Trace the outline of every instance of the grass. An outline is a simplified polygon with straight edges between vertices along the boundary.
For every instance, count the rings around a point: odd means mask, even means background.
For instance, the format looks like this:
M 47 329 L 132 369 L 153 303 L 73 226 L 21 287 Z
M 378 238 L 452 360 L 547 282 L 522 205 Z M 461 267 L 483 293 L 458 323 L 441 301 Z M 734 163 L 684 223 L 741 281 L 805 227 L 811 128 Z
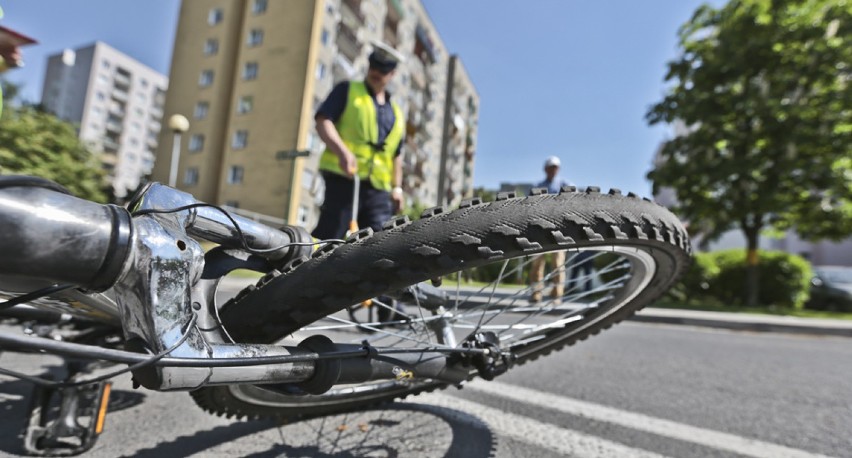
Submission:
M 249 270 L 243 269 L 238 269 L 233 271 L 228 274 L 229 277 L 248 278 L 258 279 L 264 275 L 264 274 L 257 272 Z
M 714 304 L 695 302 L 687 303 L 668 300 L 662 300 L 650 306 L 660 308 L 694 310 L 722 312 L 746 313 L 781 316 L 789 316 L 807 318 L 820 318 L 831 319 L 852 320 L 852 313 L 844 312 L 835 312 L 811 310 L 807 309 L 796 310 L 766 307 L 747 307 L 725 306 Z

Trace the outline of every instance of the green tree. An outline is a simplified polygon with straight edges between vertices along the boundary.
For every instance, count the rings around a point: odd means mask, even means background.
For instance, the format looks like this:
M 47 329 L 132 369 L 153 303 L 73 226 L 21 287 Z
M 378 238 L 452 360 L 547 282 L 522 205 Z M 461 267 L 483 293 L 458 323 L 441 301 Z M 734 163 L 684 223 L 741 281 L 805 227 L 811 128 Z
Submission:
M 29 106 L 15 107 L 7 105 L 0 120 L 0 174 L 14 174 L 38 176 L 52 180 L 67 188 L 75 196 L 99 202 L 106 202 L 107 196 L 103 190 L 104 180 L 104 173 L 95 157 L 80 141 L 73 126 L 49 114 Z
M 480 187 L 473 190 L 473 195 L 480 198 L 484 202 L 493 202 L 496 198 L 497 191 L 489 190 L 484 187 Z
M 852 46 L 852 2 L 848 0 L 732 0 L 720 9 L 702 5 L 679 31 L 680 57 L 669 63 L 665 80 L 672 83 L 667 95 L 646 113 L 649 124 L 682 122 L 686 127 L 663 145 L 656 166 L 648 175 L 657 191 L 666 186 L 676 191 L 678 213 L 711 239 L 732 228 L 743 230 L 747 243 L 746 303 L 754 305 L 758 297 L 758 237 L 763 227 L 793 228 L 807 238 L 842 238 L 852 233 Z

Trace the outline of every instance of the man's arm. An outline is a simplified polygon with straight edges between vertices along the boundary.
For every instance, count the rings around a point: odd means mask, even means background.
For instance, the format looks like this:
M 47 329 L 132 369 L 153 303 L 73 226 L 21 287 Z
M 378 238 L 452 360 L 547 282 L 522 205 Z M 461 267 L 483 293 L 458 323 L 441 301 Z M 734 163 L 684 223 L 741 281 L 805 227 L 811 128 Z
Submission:
M 404 207 L 404 194 L 401 187 L 402 185 L 403 167 L 401 154 L 397 154 L 394 159 L 393 165 L 394 164 L 391 195 L 394 206 L 394 213 L 400 212 Z
M 340 168 L 348 176 L 352 177 L 357 171 L 357 161 L 354 155 L 346 146 L 343 142 L 333 122 L 321 114 L 316 115 L 316 129 L 320 137 L 331 151 L 335 153 L 338 157 Z

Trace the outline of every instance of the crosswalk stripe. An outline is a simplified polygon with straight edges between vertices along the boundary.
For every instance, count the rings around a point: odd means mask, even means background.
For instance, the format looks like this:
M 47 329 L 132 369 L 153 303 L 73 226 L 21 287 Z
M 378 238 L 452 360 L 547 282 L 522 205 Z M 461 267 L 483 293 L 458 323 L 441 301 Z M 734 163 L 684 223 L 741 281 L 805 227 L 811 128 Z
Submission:
M 494 396 L 590 419 L 604 422 L 679 440 L 753 457 L 781 458 L 820 457 L 825 456 L 801 450 L 726 433 L 692 426 L 658 418 L 544 392 L 499 382 L 477 380 L 466 385 L 465 388 L 485 393 Z
M 630 447 L 611 441 L 535 420 L 524 416 L 509 413 L 471 401 L 443 394 L 427 394 L 414 399 L 419 403 L 425 403 L 439 407 L 460 410 L 477 417 L 488 425 L 494 433 L 538 447 L 548 449 L 561 455 L 582 458 L 625 457 L 650 458 L 661 458 L 662 455 Z

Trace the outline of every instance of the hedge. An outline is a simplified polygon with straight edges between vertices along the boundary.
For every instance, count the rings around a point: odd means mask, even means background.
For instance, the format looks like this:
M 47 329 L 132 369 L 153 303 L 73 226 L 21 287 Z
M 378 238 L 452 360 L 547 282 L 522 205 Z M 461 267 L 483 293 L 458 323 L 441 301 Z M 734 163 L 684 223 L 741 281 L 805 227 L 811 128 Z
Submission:
M 745 306 L 747 269 L 745 249 L 732 249 L 706 253 L 698 253 L 695 257 L 695 261 L 684 277 L 666 296 L 670 300 L 687 303 L 701 302 L 713 305 L 737 306 Z M 758 250 L 759 288 L 758 305 L 762 307 L 789 309 L 801 309 L 808 298 L 810 283 L 813 273 L 809 262 L 802 257 L 779 251 Z

